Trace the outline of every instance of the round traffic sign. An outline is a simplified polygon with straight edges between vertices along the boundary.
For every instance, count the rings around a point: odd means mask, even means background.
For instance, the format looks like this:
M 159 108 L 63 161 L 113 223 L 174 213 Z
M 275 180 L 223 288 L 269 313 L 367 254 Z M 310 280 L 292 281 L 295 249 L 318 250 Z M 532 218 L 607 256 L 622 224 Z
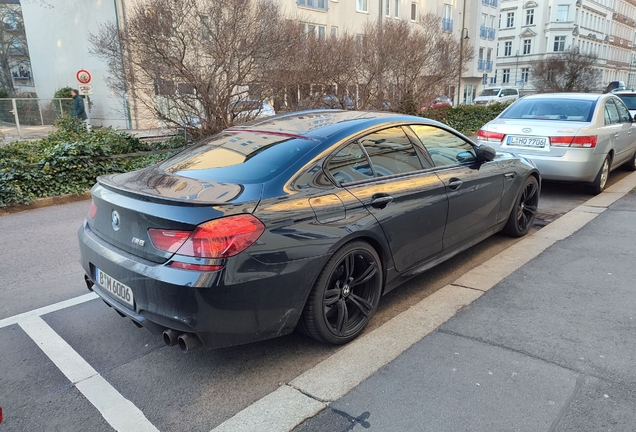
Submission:
M 87 70 L 81 69 L 76 73 L 76 77 L 79 83 L 84 84 L 88 84 L 91 80 L 91 76 L 90 74 Z

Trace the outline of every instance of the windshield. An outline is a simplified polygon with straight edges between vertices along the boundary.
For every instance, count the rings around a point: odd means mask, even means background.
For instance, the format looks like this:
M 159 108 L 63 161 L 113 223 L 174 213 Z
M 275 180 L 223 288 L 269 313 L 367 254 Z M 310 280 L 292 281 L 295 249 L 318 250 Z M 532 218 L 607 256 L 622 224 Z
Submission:
M 630 110 L 635 110 L 636 108 L 636 94 L 618 94 L 617 96 L 621 99 Z
M 481 96 L 497 96 L 500 90 L 500 88 L 492 88 L 490 89 L 485 89 L 478 95 Z
M 552 120 L 579 121 L 590 122 L 592 118 L 594 110 L 596 104 L 596 100 L 556 99 L 520 99 L 501 115 L 500 118 L 507 119 L 521 119 Z
M 299 159 L 319 143 L 314 140 L 293 135 L 251 131 L 223 132 L 200 141 L 188 149 L 160 164 L 160 168 L 167 172 L 201 180 L 242 184 L 262 183 L 274 177 Z

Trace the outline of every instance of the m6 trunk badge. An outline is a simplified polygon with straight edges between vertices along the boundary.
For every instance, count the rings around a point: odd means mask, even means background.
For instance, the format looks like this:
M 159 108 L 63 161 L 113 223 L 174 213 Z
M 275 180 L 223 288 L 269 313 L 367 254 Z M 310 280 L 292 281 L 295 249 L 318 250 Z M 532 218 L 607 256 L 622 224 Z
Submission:
M 141 239 L 134 237 L 132 239 L 132 243 L 138 245 L 142 247 L 145 245 L 145 241 Z
M 113 230 L 117 231 L 119 230 L 121 226 L 121 222 L 120 217 L 117 211 L 115 210 L 114 210 L 111 215 L 111 219 L 112 225 Z
M 533 132 L 532 131 L 532 129 L 530 128 L 524 128 L 523 127 L 522 132 L 527 133 Z

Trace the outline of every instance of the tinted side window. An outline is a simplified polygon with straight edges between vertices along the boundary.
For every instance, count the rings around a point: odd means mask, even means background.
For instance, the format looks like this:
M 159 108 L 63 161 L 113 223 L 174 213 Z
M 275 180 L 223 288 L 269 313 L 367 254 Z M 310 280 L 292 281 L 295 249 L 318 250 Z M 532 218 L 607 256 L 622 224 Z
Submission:
M 340 184 L 350 182 L 369 179 L 374 177 L 374 173 L 367 157 L 359 145 L 354 142 L 339 150 L 329 161 L 326 168 L 336 181 L 338 181 Z
M 395 127 L 370 134 L 358 140 L 359 144 L 363 145 L 369 156 L 376 174 L 378 177 L 404 173 L 421 170 L 422 165 L 418 156 L 413 146 L 401 127 Z
M 615 99 L 613 101 L 617 107 L 620 120 L 621 123 L 626 123 L 630 121 L 630 115 L 628 110 L 623 102 Z
M 451 133 L 439 128 L 433 126 L 413 125 L 411 127 L 423 144 L 430 155 L 436 167 L 449 166 L 476 161 L 476 155 L 472 145 Z
M 619 116 L 618 111 L 612 99 L 607 99 L 605 105 L 605 125 L 619 123 Z

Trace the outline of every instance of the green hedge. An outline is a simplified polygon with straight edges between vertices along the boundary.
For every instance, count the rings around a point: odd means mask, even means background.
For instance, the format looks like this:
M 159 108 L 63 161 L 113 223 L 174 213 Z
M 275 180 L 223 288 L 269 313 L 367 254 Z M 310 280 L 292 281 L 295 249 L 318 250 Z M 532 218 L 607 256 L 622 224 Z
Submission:
M 0 146 L 0 207 L 31 202 L 37 198 L 82 193 L 91 188 L 97 176 L 109 173 L 124 172 L 144 167 L 169 157 L 173 152 L 109 159 L 109 156 L 181 147 L 185 144 L 178 138 L 150 146 L 131 135 L 110 129 L 97 129 L 93 132 L 88 133 L 80 120 L 64 116 L 56 124 L 57 128 L 55 132 L 42 139 L 34 141 L 19 141 Z
M 427 109 L 420 113 L 420 116 L 428 118 L 442 122 L 452 127 L 465 135 L 474 135 L 486 123 L 490 121 L 500 114 L 509 104 L 496 103 L 487 106 L 467 105 L 461 105 L 457 107 L 453 107 L 437 109 Z

